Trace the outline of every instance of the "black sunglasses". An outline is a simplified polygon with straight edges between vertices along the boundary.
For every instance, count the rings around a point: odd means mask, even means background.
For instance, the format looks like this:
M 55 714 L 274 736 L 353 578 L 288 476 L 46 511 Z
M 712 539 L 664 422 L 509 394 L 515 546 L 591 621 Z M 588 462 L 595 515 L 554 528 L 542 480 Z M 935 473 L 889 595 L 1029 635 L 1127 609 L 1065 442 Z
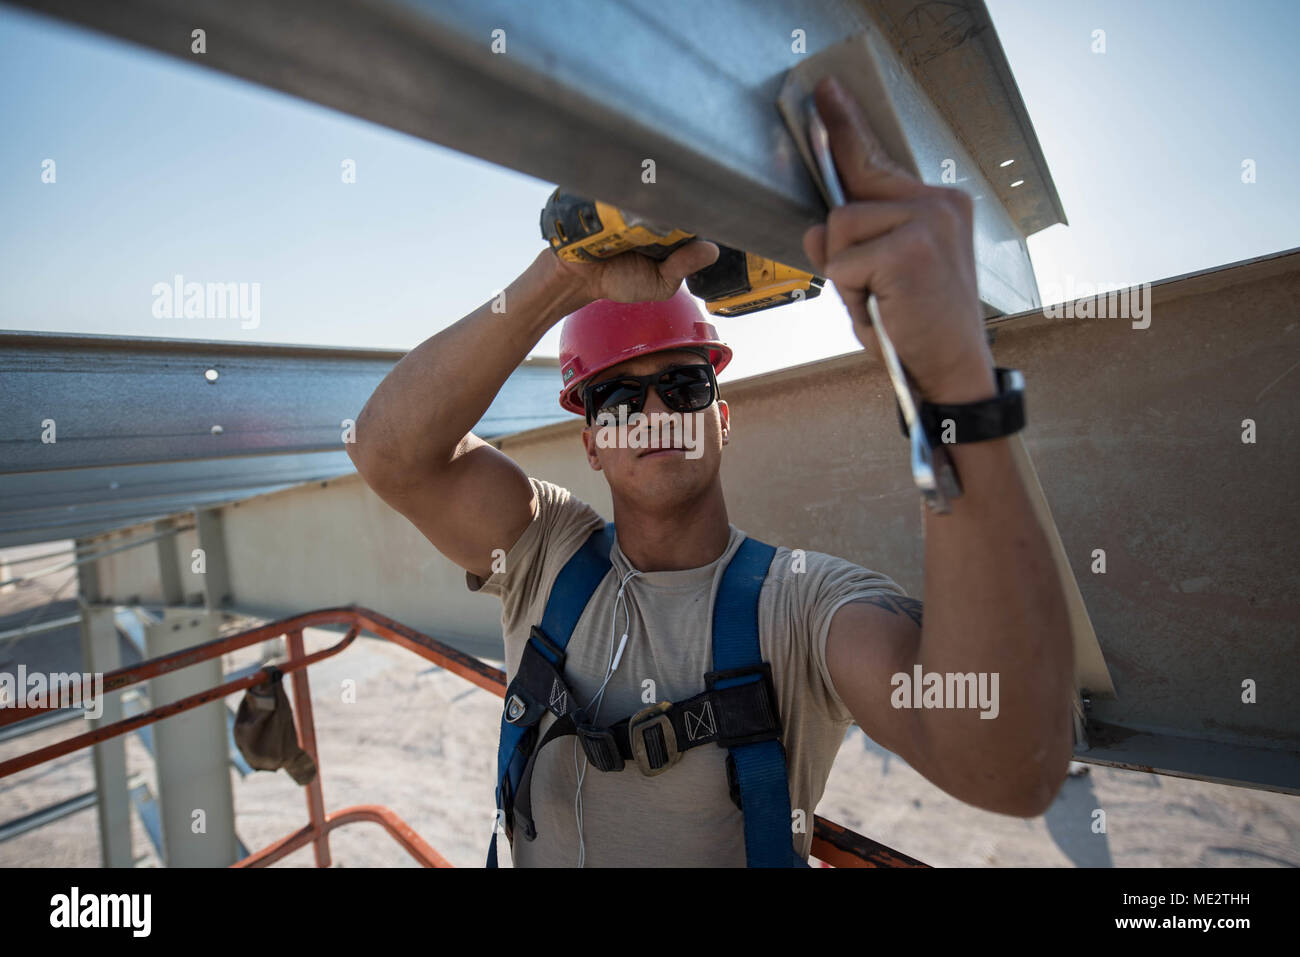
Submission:
M 713 402 L 717 393 L 717 384 L 712 364 L 701 364 L 672 366 L 644 376 L 624 375 L 590 385 L 584 391 L 584 406 L 588 425 L 605 410 L 626 407 L 628 417 L 643 409 L 649 387 L 653 386 L 669 410 L 681 413 L 702 411 Z

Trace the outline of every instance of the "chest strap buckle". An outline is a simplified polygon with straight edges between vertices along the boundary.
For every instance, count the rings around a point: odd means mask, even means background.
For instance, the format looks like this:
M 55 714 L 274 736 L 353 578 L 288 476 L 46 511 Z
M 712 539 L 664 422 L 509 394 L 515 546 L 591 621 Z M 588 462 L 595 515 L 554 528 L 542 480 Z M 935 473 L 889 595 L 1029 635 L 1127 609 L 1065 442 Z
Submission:
M 628 723 L 628 735 L 633 758 L 644 776 L 655 776 L 664 772 L 680 760 L 681 754 L 678 748 L 676 735 L 668 712 L 673 706 L 671 702 L 663 701 L 644 709 L 632 716 Z
M 589 761 L 594 767 L 603 772 L 614 772 L 623 770 L 625 763 L 614 735 L 609 728 L 594 727 L 589 721 L 585 712 L 580 710 L 575 716 L 575 729 L 582 747 Z

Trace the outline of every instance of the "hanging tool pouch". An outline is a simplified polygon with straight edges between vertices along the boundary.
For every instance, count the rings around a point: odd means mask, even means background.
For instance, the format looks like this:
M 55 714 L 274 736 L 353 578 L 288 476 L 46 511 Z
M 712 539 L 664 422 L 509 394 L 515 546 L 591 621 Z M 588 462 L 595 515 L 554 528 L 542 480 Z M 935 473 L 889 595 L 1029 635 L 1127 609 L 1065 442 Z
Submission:
M 282 683 L 282 673 L 273 666 L 268 666 L 269 679 L 247 689 L 236 716 L 233 734 L 236 745 L 248 764 L 256 770 L 274 771 L 284 768 L 299 786 L 311 784 L 317 773 L 315 761 L 300 745 L 292 711 Z

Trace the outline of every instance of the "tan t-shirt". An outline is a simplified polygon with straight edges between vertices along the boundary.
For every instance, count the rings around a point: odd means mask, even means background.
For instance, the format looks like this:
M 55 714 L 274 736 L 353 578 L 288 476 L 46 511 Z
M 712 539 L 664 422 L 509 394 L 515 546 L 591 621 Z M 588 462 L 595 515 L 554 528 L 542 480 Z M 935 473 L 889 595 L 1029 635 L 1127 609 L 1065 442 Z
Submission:
M 516 830 L 512 851 L 515 866 L 576 866 L 580 856 L 575 804 L 579 768 L 585 768 L 581 790 L 582 833 L 586 866 L 746 866 L 742 815 L 729 797 L 724 749 L 709 743 L 684 752 L 676 766 L 651 778 L 630 765 L 619 772 L 602 772 L 588 765 L 574 735 L 547 744 L 537 761 L 531 788 L 537 838 L 529 842 Z M 632 567 L 616 543 L 611 551 L 612 568 L 589 601 L 568 645 L 564 677 L 583 706 L 598 690 L 624 630 L 629 636 L 618 668 L 606 686 L 594 723 L 607 727 L 656 701 L 684 700 L 705 690 L 703 674 L 712 670 L 711 612 L 723 570 L 746 535 L 732 524 L 727 549 L 717 561 L 694 569 L 641 573 L 628 580 L 615 618 L 618 585 Z M 806 550 L 799 572 L 791 549 L 779 546 L 761 590 L 759 602 L 759 639 L 763 660 L 770 663 L 780 708 L 794 821 L 792 839 L 803 858 L 810 852 L 814 811 L 851 718 L 832 685 L 825 660 L 825 639 L 834 612 L 845 602 L 883 592 L 905 594 L 893 580 L 834 556 Z M 551 587 L 564 564 L 605 520 L 564 488 L 530 477 L 539 502 L 537 516 L 505 557 L 504 569 L 483 580 L 467 572 L 468 588 L 502 598 L 507 678 L 514 678 L 532 625 L 540 624 Z M 543 735 L 555 719 L 548 711 L 538 729 Z

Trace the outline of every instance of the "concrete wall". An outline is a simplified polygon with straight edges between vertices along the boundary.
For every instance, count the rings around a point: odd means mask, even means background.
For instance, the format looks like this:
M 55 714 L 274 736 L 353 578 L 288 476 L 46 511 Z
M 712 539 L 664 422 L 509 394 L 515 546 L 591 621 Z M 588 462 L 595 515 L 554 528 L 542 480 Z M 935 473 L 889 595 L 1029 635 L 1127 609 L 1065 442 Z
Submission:
M 124 603 L 137 595 L 140 604 L 156 604 L 163 601 L 157 542 L 150 543 L 125 550 L 98 562 L 101 595 Z M 175 547 L 182 589 L 187 604 L 200 600 L 203 588 L 202 577 L 192 571 L 193 563 L 192 550 L 197 547 L 197 535 L 191 527 L 176 533 Z M 108 551 L 133 541 L 157 534 L 152 523 L 145 523 L 95 538 L 96 550 Z M 178 522 L 184 523 L 186 516 L 178 516 Z
M 432 635 L 457 642 L 474 653 L 499 657 L 499 602 L 469 593 L 464 584 L 464 572 L 443 558 L 414 527 L 375 496 L 355 475 L 262 497 L 225 508 L 222 512 L 235 605 L 280 614 L 352 603 L 365 605 Z
M 192 571 L 194 560 L 192 552 L 198 545 L 197 532 L 191 528 L 178 533 L 176 537 L 176 548 L 182 589 L 187 601 L 202 601 L 203 579 L 201 575 Z
M 127 602 L 137 595 L 139 603 L 157 603 L 162 601 L 162 591 L 156 547 L 150 543 L 121 551 L 98 562 L 101 596 L 120 602 Z M 154 534 L 152 523 L 146 523 L 93 539 L 97 550 L 108 551 L 134 540 L 148 537 Z

